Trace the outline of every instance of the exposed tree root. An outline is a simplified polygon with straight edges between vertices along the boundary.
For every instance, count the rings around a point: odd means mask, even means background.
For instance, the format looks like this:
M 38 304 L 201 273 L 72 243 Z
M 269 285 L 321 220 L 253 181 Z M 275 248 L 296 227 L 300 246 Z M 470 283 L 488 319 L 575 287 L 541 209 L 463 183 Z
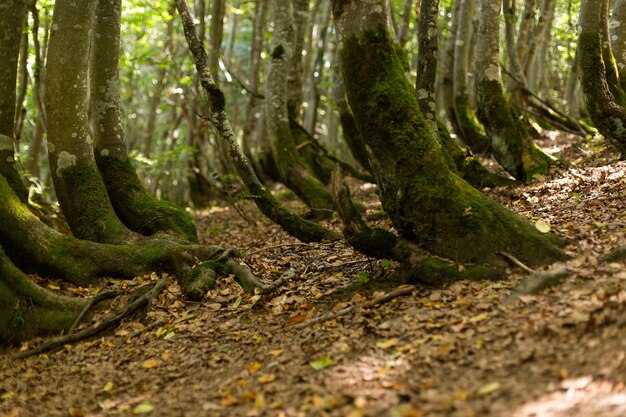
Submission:
M 559 268 L 553 270 L 536 272 L 526 278 L 515 287 L 511 294 L 507 297 L 503 303 L 503 305 L 509 305 L 511 304 L 522 296 L 527 295 L 536 294 L 544 290 L 558 285 L 566 278 L 576 272 L 569 268 Z
M 118 325 L 124 318 L 129 316 L 150 304 L 153 299 L 165 289 L 166 285 L 164 280 L 159 280 L 151 289 L 140 296 L 129 304 L 121 311 L 99 323 L 98 325 L 82 330 L 78 332 L 50 339 L 45 342 L 34 349 L 16 355 L 16 358 L 21 359 L 46 352 L 69 343 L 74 343 L 97 335 L 109 329 Z
M 344 235 L 350 244 L 358 250 L 365 254 L 376 258 L 397 260 L 401 265 L 400 273 L 407 282 L 418 282 L 435 285 L 450 281 L 465 279 L 497 279 L 505 277 L 505 273 L 499 266 L 481 265 L 472 265 L 464 266 L 452 264 L 434 257 L 417 245 L 380 228 L 371 229 L 350 203 L 350 191 L 342 179 L 340 170 L 336 167 L 331 183 L 331 189 L 338 212 L 344 224 Z

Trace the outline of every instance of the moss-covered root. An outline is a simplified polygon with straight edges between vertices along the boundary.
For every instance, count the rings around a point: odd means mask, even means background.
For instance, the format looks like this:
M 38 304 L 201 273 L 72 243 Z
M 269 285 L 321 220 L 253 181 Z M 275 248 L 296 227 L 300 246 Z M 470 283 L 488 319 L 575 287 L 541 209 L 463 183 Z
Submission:
M 97 165 L 106 186 L 107 192 L 117 215 L 128 228 L 143 235 L 150 236 L 160 232 L 171 234 L 192 242 L 197 242 L 197 231 L 189 215 L 183 210 L 166 201 L 159 200 L 148 194 L 140 182 L 135 170 L 128 159 L 121 160 L 113 156 L 108 156 L 107 152 L 96 149 L 95 154 Z
M 0 312 L 0 344 L 8 344 L 17 343 L 34 337 L 58 332 L 68 329 L 87 303 L 87 300 L 60 296 L 35 285 L 28 276 L 18 269 L 9 259 L 0 247 Z
M 501 265 L 469 266 L 461 268 L 457 265 L 435 258 L 414 244 L 385 230 L 378 228 L 373 229 L 367 226 L 359 214 L 350 203 L 350 191 L 342 179 L 340 171 L 336 169 L 333 173 L 331 185 L 332 193 L 340 216 L 344 225 L 344 236 L 353 247 L 366 255 L 381 259 L 392 259 L 398 261 L 401 266 L 399 273 L 407 282 L 437 285 L 453 281 L 467 279 L 498 279 L 506 276 Z

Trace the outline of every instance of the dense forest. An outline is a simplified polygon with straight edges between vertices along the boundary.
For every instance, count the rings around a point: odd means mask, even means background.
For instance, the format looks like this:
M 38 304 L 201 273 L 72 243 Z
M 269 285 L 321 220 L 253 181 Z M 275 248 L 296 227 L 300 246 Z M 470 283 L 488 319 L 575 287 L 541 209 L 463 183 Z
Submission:
M 626 294 L 626 0 L 317 0 L 3 0 L 0 8 L 0 343 L 3 347 L 0 376 L 0 411 L 13 415 L 272 415 L 427 416 L 513 415 L 506 404 L 520 406 L 515 415 L 619 416 L 626 412 L 623 346 Z M 55 395 L 55 382 L 71 374 L 94 398 L 81 398 L 68 391 Z M 558 387 L 583 399 L 559 409 Z M 170 388 L 181 397 L 187 381 L 191 384 L 188 400 L 158 397 Z M 45 374 L 39 384 L 29 379 L 32 372 Z M 532 408 L 543 393 L 545 409 Z M 115 374 L 121 364 L 128 364 L 128 374 Z M 205 380 L 193 370 L 205 369 Z

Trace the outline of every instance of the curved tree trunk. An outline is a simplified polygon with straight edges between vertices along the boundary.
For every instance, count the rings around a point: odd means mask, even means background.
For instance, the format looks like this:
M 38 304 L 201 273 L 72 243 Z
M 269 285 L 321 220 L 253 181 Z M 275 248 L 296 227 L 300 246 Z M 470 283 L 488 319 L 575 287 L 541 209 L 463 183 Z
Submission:
M 584 0 L 581 5 L 579 22 L 581 27 L 578 44 L 579 75 L 587 109 L 594 123 L 600 132 L 620 150 L 622 157 L 626 157 L 626 110 L 618 104 L 611 93 L 607 82 L 603 51 L 601 29 L 601 2 L 606 0 Z
M 478 37 L 476 45 L 476 85 L 478 98 L 479 116 L 491 141 L 491 147 L 496 158 L 503 168 L 517 179 L 523 181 L 531 181 L 535 175 L 545 174 L 548 170 L 551 158 L 534 145 L 529 135 L 525 120 L 521 120 L 517 112 L 511 105 L 503 89 L 500 71 L 499 56 L 499 23 L 501 0 L 480 0 L 478 12 L 479 24 Z
M 274 29 L 271 48 L 269 73 L 267 77 L 266 100 L 265 105 L 270 136 L 272 140 L 273 150 L 278 169 L 282 179 L 286 186 L 293 190 L 296 195 L 312 209 L 325 210 L 327 214 L 334 207 L 331 195 L 317 178 L 307 170 L 298 153 L 290 125 L 290 119 L 288 111 L 288 102 L 293 100 L 293 92 L 288 93 L 288 87 L 287 75 L 290 71 L 287 66 L 292 62 L 294 31 L 290 0 L 272 0 L 271 4 L 274 17 Z
M 7 0 L 0 3 L 0 174 L 5 176 L 22 201 L 26 201 L 28 197 L 28 192 L 15 165 L 14 153 L 15 137 L 14 129 L 16 94 L 17 66 L 24 18 L 26 14 L 25 2 L 21 0 Z
M 171 233 L 190 241 L 197 241 L 196 229 L 189 215 L 181 209 L 168 202 L 156 199 L 148 194 L 142 185 L 127 155 L 120 104 L 119 75 L 118 69 L 120 48 L 121 0 L 99 0 L 97 4 L 94 34 L 92 38 L 90 72 L 92 113 L 94 118 L 95 156 L 98 167 L 106 186 L 108 194 L 117 215 L 127 227 L 146 236 L 159 232 Z
M 497 251 L 506 250 L 530 264 L 541 264 L 564 258 L 564 254 L 519 216 L 490 201 L 468 184 L 450 171 L 435 139 L 429 134 L 412 88 L 406 77 L 392 43 L 384 1 L 333 0 L 333 9 L 336 25 L 343 40 L 342 67 L 348 97 L 360 130 L 368 133 L 364 138 L 372 150 L 373 166 L 376 175 L 383 207 L 402 236 L 434 254 L 460 262 L 475 262 L 498 263 Z
M 107 243 L 119 243 L 133 239 L 133 235 L 117 217 L 109 200 L 106 189 L 98 170 L 93 153 L 93 140 L 88 118 L 88 87 L 89 43 L 92 28 L 95 2 L 88 0 L 77 0 L 72 2 L 60 1 L 55 3 L 47 66 L 47 80 L 46 107 L 48 118 L 48 147 L 50 168 L 55 189 L 59 203 L 74 234 L 78 238 Z M 72 50 L 68 49 L 68 45 L 72 45 Z

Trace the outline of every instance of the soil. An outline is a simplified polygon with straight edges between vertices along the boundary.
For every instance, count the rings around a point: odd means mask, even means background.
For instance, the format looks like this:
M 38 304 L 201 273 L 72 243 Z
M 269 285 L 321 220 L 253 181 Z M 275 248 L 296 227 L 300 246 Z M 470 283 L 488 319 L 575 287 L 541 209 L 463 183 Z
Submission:
M 363 303 L 401 287 L 393 262 L 369 259 L 342 243 L 302 244 L 265 219 L 249 204 L 241 207 L 257 223 L 251 226 L 226 204 L 195 212 L 202 241 L 233 246 L 244 252 L 246 264 L 268 284 L 289 271 L 294 276 L 271 296 L 245 295 L 231 277 L 220 279 L 216 287 L 199 303 L 184 301 L 179 286 L 169 277 L 168 286 L 145 316 L 126 321 L 112 333 L 22 361 L 11 357 L 19 351 L 35 347 L 40 340 L 0 352 L 0 414 L 8 416 L 289 416 L 520 417 L 543 416 L 564 417 L 625 416 L 626 408 L 626 262 L 602 263 L 597 258 L 626 243 L 626 163 L 594 141 L 584 142 L 568 136 L 546 137 L 540 145 L 570 161 L 532 184 L 509 189 L 484 190 L 490 196 L 538 224 L 573 241 L 566 249 L 573 259 L 545 269 L 570 268 L 574 272 L 560 284 L 537 294 L 525 294 L 506 306 L 504 300 L 529 273 L 513 264 L 505 281 L 459 282 L 443 287 L 416 287 L 414 291 L 367 309 Z M 90 288 L 71 288 L 52 280 L 38 279 L 42 285 L 88 296 L 107 287 L 131 288 L 158 279 L 155 274 L 130 281 L 115 281 Z M 379 210 L 373 185 L 351 182 L 354 196 L 366 202 L 370 214 Z M 88 326 L 112 313 L 104 310 Z M 110 309 L 122 308 L 125 299 L 115 301 Z M 333 219 L 327 224 L 339 230 L 339 220 Z M 288 200 L 288 192 L 276 191 Z

